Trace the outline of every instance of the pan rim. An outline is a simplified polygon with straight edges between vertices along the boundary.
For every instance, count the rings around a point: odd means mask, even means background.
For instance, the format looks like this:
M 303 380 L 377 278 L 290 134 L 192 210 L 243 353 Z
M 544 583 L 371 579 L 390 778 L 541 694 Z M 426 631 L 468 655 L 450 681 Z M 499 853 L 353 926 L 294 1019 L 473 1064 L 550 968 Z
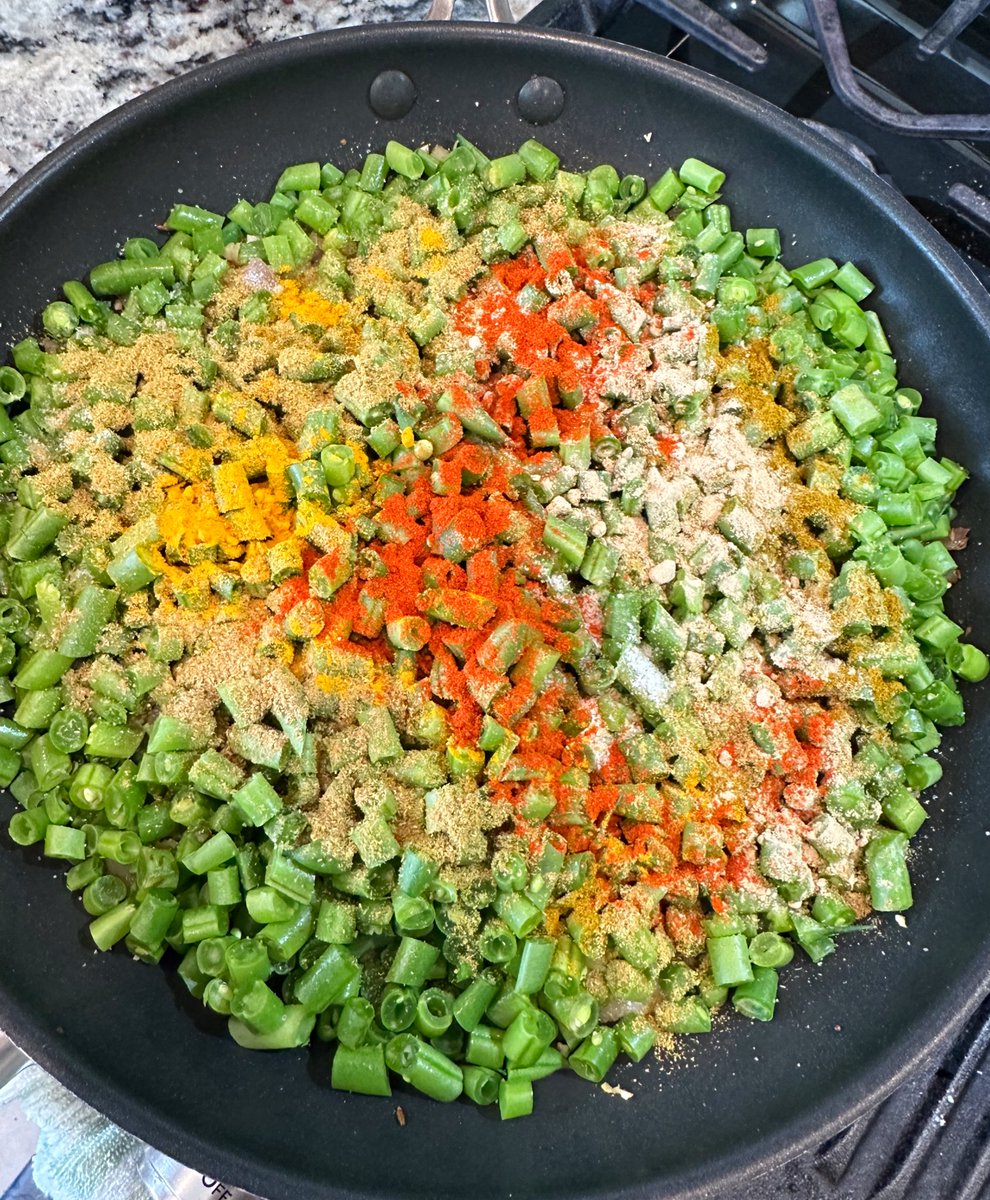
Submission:
M 960 257 L 902 195 L 834 143 L 775 106 L 719 78 L 640 49 L 579 34 L 469 22 L 413 22 L 381 25 L 360 25 L 305 35 L 249 49 L 193 70 L 147 92 L 98 119 L 43 158 L 0 196 L 0 225 L 13 215 L 50 181 L 110 140 L 163 109 L 190 101 L 213 87 L 229 85 L 275 65 L 373 46 L 377 41 L 389 52 L 430 39 L 450 39 L 501 47 L 509 39 L 531 44 L 582 47 L 617 64 L 663 72 L 715 96 L 840 172 L 867 202 L 884 206 L 913 238 L 918 249 L 939 270 L 983 324 L 990 328 L 990 297 Z M 842 1130 L 889 1095 L 956 1035 L 990 988 L 990 951 L 972 961 L 964 974 L 866 1070 L 782 1127 L 759 1138 L 759 1153 L 732 1153 L 652 1182 L 585 1193 L 606 1200 L 699 1200 L 727 1182 L 742 1183 L 791 1159 Z M 169 1146 L 176 1157 L 259 1194 L 289 1181 L 287 1173 L 261 1156 L 229 1154 L 169 1114 L 95 1076 L 80 1053 L 39 1026 L 26 1006 L 15 1001 L 0 976 L 0 1012 L 5 1032 L 39 1065 L 99 1111 L 153 1146 Z M 327 1200 L 374 1200 L 383 1193 L 330 1186 Z

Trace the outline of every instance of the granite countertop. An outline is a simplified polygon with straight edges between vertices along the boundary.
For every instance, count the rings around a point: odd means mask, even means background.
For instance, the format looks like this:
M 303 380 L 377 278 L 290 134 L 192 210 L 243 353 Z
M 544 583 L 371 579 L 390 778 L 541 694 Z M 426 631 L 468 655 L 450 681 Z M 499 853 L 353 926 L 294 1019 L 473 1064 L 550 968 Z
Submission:
M 347 25 L 423 18 L 430 0 L 0 0 L 0 193 L 44 155 L 101 116 L 143 92 L 196 67 L 255 45 Z M 457 16 L 475 19 L 484 15 L 484 0 L 460 0 Z

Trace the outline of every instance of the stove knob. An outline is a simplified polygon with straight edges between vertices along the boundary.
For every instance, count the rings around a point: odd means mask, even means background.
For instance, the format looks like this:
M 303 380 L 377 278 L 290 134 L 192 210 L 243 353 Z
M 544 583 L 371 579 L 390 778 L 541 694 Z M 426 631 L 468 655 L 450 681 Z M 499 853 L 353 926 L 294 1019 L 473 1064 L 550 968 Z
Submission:
M 139 1169 L 141 1179 L 153 1200 L 260 1200 L 251 1194 L 237 1188 L 229 1186 L 184 1166 L 155 1149 L 148 1147 Z

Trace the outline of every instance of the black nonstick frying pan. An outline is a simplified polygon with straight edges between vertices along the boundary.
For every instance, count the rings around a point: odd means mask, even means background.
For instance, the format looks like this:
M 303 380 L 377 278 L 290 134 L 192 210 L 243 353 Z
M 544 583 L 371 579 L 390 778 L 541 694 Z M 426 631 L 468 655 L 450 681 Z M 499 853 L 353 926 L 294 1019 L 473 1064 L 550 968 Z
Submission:
M 437 1104 L 400 1091 L 389 1101 L 332 1093 L 323 1049 L 267 1055 L 242 1052 L 169 972 L 90 950 L 82 910 L 33 851 L 19 851 L 0 833 L 0 1025 L 43 1066 L 119 1124 L 195 1167 L 275 1200 L 484 1197 L 688 1197 L 768 1166 L 825 1137 L 882 1097 L 956 1030 L 990 983 L 990 828 L 984 759 L 990 737 L 986 691 L 968 693 L 969 724 L 947 737 L 945 777 L 914 864 L 915 902 L 905 930 L 886 919 L 878 933 L 850 937 L 820 969 L 806 962 L 787 971 L 777 1018 L 767 1027 L 731 1019 L 710 1039 L 694 1038 L 681 1064 L 628 1066 L 615 1076 L 635 1097 L 627 1102 L 565 1074 L 540 1083 L 534 1117 L 501 1125 L 494 1111 Z M 150 231 L 176 197 L 225 210 L 240 196 L 261 197 L 285 163 L 317 158 L 351 166 L 387 140 L 448 142 L 459 130 L 491 153 L 504 153 L 532 135 L 551 143 L 571 169 L 607 161 L 649 177 L 693 154 L 727 169 L 736 226 L 779 224 L 785 232 L 785 261 L 796 263 L 824 254 L 852 259 L 881 284 L 877 306 L 898 354 L 903 382 L 921 389 L 942 424 L 943 449 L 974 472 L 963 494 L 964 523 L 975 528 L 950 611 L 979 635 L 989 627 L 990 561 L 981 531 L 990 511 L 990 300 L 952 251 L 889 186 L 785 114 L 729 85 L 639 51 L 572 36 L 481 26 L 428 24 L 354 29 L 283 43 L 209 66 L 137 100 L 96 124 L 37 167 L 0 201 L 0 334 L 13 342 L 64 280 L 113 255 L 122 237 Z M 0 798 L 3 830 L 13 805 Z

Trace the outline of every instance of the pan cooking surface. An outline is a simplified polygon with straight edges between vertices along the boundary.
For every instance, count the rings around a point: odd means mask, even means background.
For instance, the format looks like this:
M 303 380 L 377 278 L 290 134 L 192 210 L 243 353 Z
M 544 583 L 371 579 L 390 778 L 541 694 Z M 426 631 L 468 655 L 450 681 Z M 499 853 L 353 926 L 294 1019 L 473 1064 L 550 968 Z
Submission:
M 969 723 L 946 736 L 945 773 L 914 865 L 915 903 L 905 930 L 885 920 L 876 934 L 847 940 L 821 968 L 804 963 L 788 972 L 772 1025 L 727 1021 L 712 1039 L 690 1039 L 684 1063 L 627 1065 L 614 1079 L 635 1095 L 628 1101 L 558 1075 L 540 1085 L 534 1117 L 502 1125 L 491 1110 L 441 1106 L 402 1091 L 389 1101 L 331 1093 L 325 1049 L 269 1055 L 240 1052 L 169 971 L 138 967 L 121 954 L 97 956 L 87 946 L 85 913 L 31 851 L 17 851 L 1 833 L 0 908 L 7 936 L 0 985 L 0 1021 L 26 1050 L 89 1102 L 135 1133 L 192 1165 L 273 1200 L 359 1197 L 661 1197 L 693 1195 L 734 1173 L 765 1167 L 848 1123 L 956 1029 L 987 986 L 990 943 L 979 916 L 990 906 L 990 882 L 980 758 L 988 733 L 987 705 L 978 690 L 968 692 Z M 899 356 L 902 381 L 925 392 L 927 412 L 940 418 L 943 451 L 969 465 L 974 477 L 962 492 L 962 522 L 976 528 L 950 612 L 962 625 L 985 628 L 990 565 L 981 548 L 980 519 L 990 507 L 990 413 L 984 396 L 990 371 L 990 303 L 954 255 L 907 204 L 877 179 L 780 112 L 721 82 L 642 53 L 575 37 L 472 26 L 390 26 L 302 38 L 213 65 L 132 103 L 86 132 L 26 177 L 0 202 L 0 328 L 11 343 L 62 283 L 114 254 L 124 236 L 149 232 L 175 198 L 226 210 L 238 196 L 266 194 L 283 163 L 318 158 L 350 167 L 391 137 L 412 144 L 464 134 L 490 153 L 503 153 L 533 135 L 553 146 L 571 169 L 606 161 L 650 177 L 691 154 L 724 167 L 736 226 L 780 225 L 787 262 L 827 255 L 855 260 L 879 284 L 877 308 Z M 559 115 L 536 127 L 520 116 L 518 94 L 533 76 L 545 77 Z M 383 105 L 380 76 L 386 70 L 400 94 Z M 396 1103 L 406 1111 L 404 1128 L 393 1117 Z M 3 830 L 13 803 L 0 801 Z

